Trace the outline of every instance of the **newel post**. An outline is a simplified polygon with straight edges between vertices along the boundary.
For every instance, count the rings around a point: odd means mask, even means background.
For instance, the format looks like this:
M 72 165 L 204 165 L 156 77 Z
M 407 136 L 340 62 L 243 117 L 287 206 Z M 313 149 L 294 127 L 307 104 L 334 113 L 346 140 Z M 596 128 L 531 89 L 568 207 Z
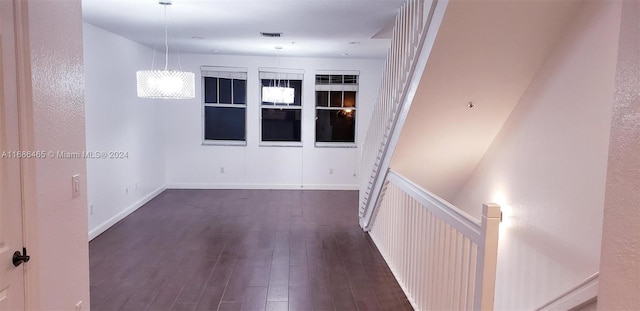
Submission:
M 480 245 L 476 268 L 476 275 L 474 297 L 474 310 L 480 310 L 484 311 L 493 310 L 494 304 L 498 243 L 499 227 L 501 220 L 501 213 L 500 206 L 494 203 L 487 203 L 483 205 L 482 219 L 481 222 L 482 245 Z

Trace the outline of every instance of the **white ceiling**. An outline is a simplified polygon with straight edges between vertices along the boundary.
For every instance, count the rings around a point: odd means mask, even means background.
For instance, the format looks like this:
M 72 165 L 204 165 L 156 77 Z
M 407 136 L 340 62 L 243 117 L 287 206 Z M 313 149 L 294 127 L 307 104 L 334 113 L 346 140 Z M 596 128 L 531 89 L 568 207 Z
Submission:
M 391 167 L 428 190 L 450 201 L 454 198 L 480 161 L 548 55 L 564 32 L 582 2 L 576 1 L 535 1 L 521 0 L 471 1 L 461 0 L 450 2 L 413 102 L 392 162 Z M 476 102 L 473 109 L 466 108 L 470 101 Z
M 194 53 L 240 55 L 276 55 L 275 46 L 283 46 L 280 56 L 370 58 L 385 58 L 390 42 L 387 30 L 392 27 L 397 11 L 405 0 L 173 0 L 173 4 L 167 8 L 169 31 L 169 49 L 182 53 Z M 163 8 L 156 0 L 83 0 L 83 19 L 89 23 L 150 47 L 164 50 Z M 282 38 L 262 38 L 259 32 L 283 32 Z

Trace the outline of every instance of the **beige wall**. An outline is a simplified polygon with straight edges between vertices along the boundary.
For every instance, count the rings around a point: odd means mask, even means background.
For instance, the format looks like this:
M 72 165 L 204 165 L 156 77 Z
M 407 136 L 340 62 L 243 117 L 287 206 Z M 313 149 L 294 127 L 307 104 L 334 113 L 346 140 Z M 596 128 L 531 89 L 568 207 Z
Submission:
M 623 5 L 616 82 L 616 90 L 611 131 L 605 200 L 599 289 L 600 293 L 598 304 L 599 310 L 640 310 L 640 103 L 640 3 L 636 1 L 625 1 Z
M 86 185 L 85 181 L 86 169 L 85 159 L 55 159 L 50 157 L 29 162 L 25 170 L 25 180 L 27 245 L 31 250 L 32 260 L 27 264 L 28 310 L 73 310 L 77 303 L 82 301 L 84 310 L 89 309 L 89 284 Z M 25 150 L 60 151 L 76 152 L 85 150 L 83 57 L 82 52 L 82 24 L 80 0 L 31 0 L 22 2 L 21 7 L 28 7 L 21 16 L 23 29 L 28 46 L 24 46 L 25 66 L 31 69 L 31 82 L 24 82 L 27 87 L 31 84 L 31 88 L 23 92 L 23 138 Z M 72 199 L 71 176 L 79 173 L 81 180 L 81 196 Z
M 427 190 L 451 202 L 490 146 L 533 78 L 579 8 L 581 3 L 577 1 L 465 1 L 449 2 L 427 63 L 391 161 L 391 168 Z M 475 101 L 475 109 L 467 108 L 468 101 Z
M 482 202 L 495 201 L 503 207 L 505 220 L 501 226 L 496 291 L 496 310 L 532 310 L 545 304 L 598 271 L 611 115 L 613 100 L 621 5 L 618 1 L 586 1 L 555 48 L 537 73 L 532 82 L 480 163 L 452 203 L 478 217 Z

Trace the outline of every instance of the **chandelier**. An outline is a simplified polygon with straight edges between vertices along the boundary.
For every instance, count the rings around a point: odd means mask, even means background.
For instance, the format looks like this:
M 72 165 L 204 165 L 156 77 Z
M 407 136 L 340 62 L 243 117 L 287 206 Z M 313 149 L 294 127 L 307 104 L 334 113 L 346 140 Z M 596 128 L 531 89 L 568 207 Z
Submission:
M 288 81 L 285 86 L 280 79 L 276 79 L 272 85 L 262 87 L 262 100 L 265 102 L 270 102 L 276 104 L 290 104 L 294 103 L 295 93 L 294 88 L 290 87 Z M 278 66 L 280 66 L 280 55 L 279 51 L 283 48 L 281 47 L 275 47 L 278 52 L 277 56 L 278 60 Z
M 295 95 L 294 88 L 287 86 L 279 86 L 279 80 L 275 86 L 263 86 L 262 91 L 262 97 L 264 102 L 269 102 L 279 104 L 277 103 L 284 104 L 293 104 Z
M 137 96 L 141 98 L 170 99 L 191 99 L 195 98 L 195 73 L 178 70 L 168 70 L 168 64 L 169 48 L 168 43 L 167 18 L 167 6 L 172 4 L 170 0 L 160 0 L 158 3 L 164 7 L 164 23 L 165 45 L 165 65 L 163 70 L 141 70 L 136 72 L 137 86 Z

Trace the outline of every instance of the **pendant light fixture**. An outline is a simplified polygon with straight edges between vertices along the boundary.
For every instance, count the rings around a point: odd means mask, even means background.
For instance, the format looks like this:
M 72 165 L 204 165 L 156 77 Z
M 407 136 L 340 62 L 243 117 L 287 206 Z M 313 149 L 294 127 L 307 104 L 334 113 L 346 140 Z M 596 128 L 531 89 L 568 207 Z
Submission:
M 168 64 L 169 50 L 168 41 L 167 18 L 167 6 L 172 4 L 171 0 L 160 0 L 158 3 L 164 7 L 165 60 L 164 70 L 141 70 L 136 72 L 137 84 L 137 96 L 141 98 L 170 99 L 191 99 L 195 98 L 195 73 L 178 70 L 168 70 Z
M 262 100 L 265 102 L 269 102 L 277 104 L 290 104 L 294 103 L 295 93 L 294 88 L 290 87 L 288 81 L 285 85 L 280 79 L 275 79 L 273 85 L 263 86 L 262 91 Z M 276 47 L 277 53 L 278 66 L 280 66 L 280 51 L 283 47 Z M 278 73 L 275 74 L 278 75 Z

